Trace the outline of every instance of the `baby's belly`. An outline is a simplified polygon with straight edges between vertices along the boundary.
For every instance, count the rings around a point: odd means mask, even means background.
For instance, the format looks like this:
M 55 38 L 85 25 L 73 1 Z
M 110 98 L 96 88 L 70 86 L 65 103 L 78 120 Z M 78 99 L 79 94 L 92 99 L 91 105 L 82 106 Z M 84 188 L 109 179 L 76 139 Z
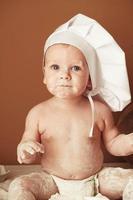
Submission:
M 92 175 L 96 174 L 101 168 L 103 163 L 103 154 L 101 150 L 97 148 L 95 149 L 94 150 L 93 148 L 88 151 L 80 150 L 76 149 L 78 150 L 67 152 L 62 150 L 59 154 L 59 151 L 57 154 L 57 152 L 52 155 L 53 154 L 47 154 L 42 157 L 42 164 L 43 170 L 53 175 L 55 175 L 64 179 L 80 179 L 80 180 L 91 176 Z

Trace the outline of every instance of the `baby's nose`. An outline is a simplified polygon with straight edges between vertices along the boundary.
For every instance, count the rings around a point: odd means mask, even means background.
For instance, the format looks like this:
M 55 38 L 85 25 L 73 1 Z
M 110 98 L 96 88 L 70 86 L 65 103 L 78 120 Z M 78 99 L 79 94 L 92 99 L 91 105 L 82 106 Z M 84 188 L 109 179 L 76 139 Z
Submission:
M 69 80 L 71 79 L 71 76 L 68 70 L 63 70 L 65 71 L 62 71 L 60 75 L 60 79 Z

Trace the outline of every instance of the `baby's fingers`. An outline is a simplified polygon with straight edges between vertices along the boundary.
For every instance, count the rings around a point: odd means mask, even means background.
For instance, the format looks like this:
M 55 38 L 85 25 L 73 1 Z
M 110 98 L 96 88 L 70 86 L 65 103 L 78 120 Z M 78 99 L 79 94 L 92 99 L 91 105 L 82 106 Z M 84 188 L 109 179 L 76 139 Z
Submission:
M 45 151 L 44 152 L 44 148 L 43 144 L 39 144 L 40 146 L 40 150 L 39 151 L 40 153 L 44 153 Z
M 22 157 L 18 155 L 17 158 L 17 160 L 21 165 L 23 162 L 21 158 Z
M 32 142 L 28 145 L 36 152 L 44 153 L 44 146 L 41 144 L 37 142 Z
M 31 144 L 27 145 L 26 144 L 25 150 L 26 152 L 32 155 L 34 155 L 36 153 L 36 149 L 35 149 L 31 146 L 29 145 Z

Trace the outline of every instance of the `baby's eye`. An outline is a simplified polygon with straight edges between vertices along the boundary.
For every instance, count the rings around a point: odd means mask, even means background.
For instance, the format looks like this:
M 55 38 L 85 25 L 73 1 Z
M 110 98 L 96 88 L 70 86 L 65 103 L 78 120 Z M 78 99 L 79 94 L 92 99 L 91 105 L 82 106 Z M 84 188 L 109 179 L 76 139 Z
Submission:
M 74 71 L 78 71 L 82 69 L 78 66 L 76 65 L 72 67 L 73 72 Z
M 54 64 L 49 67 L 53 70 L 58 70 L 59 69 L 59 65 Z

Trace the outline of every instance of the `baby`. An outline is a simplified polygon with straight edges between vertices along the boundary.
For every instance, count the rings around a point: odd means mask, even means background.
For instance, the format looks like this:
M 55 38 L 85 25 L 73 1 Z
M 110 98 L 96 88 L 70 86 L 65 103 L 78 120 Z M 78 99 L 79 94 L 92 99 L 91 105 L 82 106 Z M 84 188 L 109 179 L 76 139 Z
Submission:
M 116 60 L 116 66 L 120 66 L 122 71 L 116 82 L 115 77 L 118 72 L 118 68 L 114 71 L 114 67 L 106 66 L 104 72 L 104 68 L 100 67 L 103 61 L 105 67 L 107 62 L 106 58 L 107 48 L 102 55 L 102 47 L 100 50 L 101 54 L 97 54 L 95 49 L 99 42 L 101 46 L 106 43 L 107 39 L 111 41 L 115 47 L 117 53 L 118 59 L 121 59 L 117 51 L 121 51 L 110 35 L 98 24 L 93 20 L 83 15 L 79 14 L 60 27 L 50 36 L 46 42 L 44 50 L 44 60 L 43 64 L 44 80 L 48 90 L 53 96 L 48 100 L 43 102 L 31 109 L 27 116 L 25 130 L 22 139 L 19 144 L 17 150 L 18 162 L 28 164 L 32 163 L 37 159 L 41 160 L 42 172 L 37 172 L 21 176 L 17 178 L 10 184 L 8 196 L 8 200 L 33 200 L 37 199 L 41 200 L 46 199 L 74 200 L 109 199 L 117 199 L 121 197 L 125 200 L 129 200 L 133 199 L 133 169 L 111 168 L 103 168 L 103 153 L 101 147 L 102 140 L 110 153 L 116 156 L 125 156 L 133 153 L 133 133 L 127 135 L 120 134 L 113 121 L 111 109 L 121 110 L 129 101 L 130 94 L 128 84 L 127 74 L 125 68 L 121 65 L 119 60 Z M 90 41 L 94 44 L 90 44 L 88 34 L 90 34 L 89 27 L 89 22 L 91 25 L 92 36 L 99 34 L 97 43 L 95 37 Z M 101 42 L 100 37 L 98 30 L 94 28 L 94 23 L 103 33 L 105 40 Z M 123 87 L 118 87 L 122 81 Z M 108 73 L 110 78 L 105 78 Z M 118 83 L 113 88 L 114 82 Z M 95 69 L 97 65 L 100 69 Z M 124 104 L 124 94 L 126 100 Z M 112 52 L 109 52 L 113 58 Z

